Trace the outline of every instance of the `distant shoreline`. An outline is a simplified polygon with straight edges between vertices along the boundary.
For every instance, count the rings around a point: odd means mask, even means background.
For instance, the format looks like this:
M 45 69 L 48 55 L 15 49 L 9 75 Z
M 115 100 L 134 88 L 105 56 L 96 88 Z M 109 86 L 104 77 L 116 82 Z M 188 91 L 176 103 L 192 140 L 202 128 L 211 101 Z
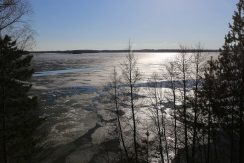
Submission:
M 30 53 L 61 53 L 74 54 L 91 53 L 122 53 L 129 52 L 129 50 L 64 50 L 62 51 L 30 51 Z M 180 49 L 142 49 L 140 50 L 133 50 L 133 52 L 143 52 L 147 53 L 148 52 L 152 53 L 152 52 L 156 53 L 169 52 L 182 52 L 182 50 Z M 183 51 L 188 52 L 220 52 L 220 50 L 212 49 L 202 49 L 188 49 Z

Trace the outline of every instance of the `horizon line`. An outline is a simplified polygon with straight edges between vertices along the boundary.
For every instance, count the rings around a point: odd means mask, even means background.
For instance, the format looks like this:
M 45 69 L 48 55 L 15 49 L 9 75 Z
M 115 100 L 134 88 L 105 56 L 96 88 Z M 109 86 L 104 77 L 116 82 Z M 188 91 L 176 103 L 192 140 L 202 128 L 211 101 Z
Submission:
M 89 49 L 78 49 L 74 50 L 74 49 L 72 50 L 38 50 L 30 51 L 28 52 L 35 53 L 53 53 L 57 52 L 64 53 L 78 53 L 76 54 L 83 53 L 94 53 L 111 52 L 127 52 L 130 50 L 128 49 L 114 49 L 110 50 L 104 49 L 105 50 Z M 136 49 L 131 51 L 136 52 L 179 52 L 183 51 L 190 52 L 219 52 L 221 48 L 217 49 L 189 49 L 183 49 L 183 50 L 179 48 L 177 49 L 173 49 L 169 48 L 171 49 Z

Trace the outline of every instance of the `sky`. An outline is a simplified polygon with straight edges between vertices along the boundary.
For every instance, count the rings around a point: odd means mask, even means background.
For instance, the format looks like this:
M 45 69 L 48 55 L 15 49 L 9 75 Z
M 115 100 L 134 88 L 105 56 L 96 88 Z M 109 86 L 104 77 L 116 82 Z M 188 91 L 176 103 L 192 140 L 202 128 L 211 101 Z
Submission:
M 184 45 L 189 47 L 193 47 L 199 42 L 207 49 L 218 49 L 224 44 L 224 37 L 228 31 L 228 23 L 232 22 L 232 16 L 238 0 L 31 0 L 31 4 L 33 11 L 31 18 L 32 25 L 37 34 L 36 39 L 37 42 L 34 50 L 62 50 L 85 49 L 127 49 L 130 39 L 132 43 L 133 49 L 172 49 L 179 48 L 179 45 Z

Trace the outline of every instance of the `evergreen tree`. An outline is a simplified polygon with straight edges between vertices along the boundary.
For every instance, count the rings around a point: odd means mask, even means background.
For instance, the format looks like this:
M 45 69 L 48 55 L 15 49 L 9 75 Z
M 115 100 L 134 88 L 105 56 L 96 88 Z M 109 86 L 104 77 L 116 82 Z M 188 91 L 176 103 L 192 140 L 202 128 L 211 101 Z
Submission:
M 207 65 L 205 68 L 205 72 L 203 80 L 202 89 L 198 92 L 199 100 L 200 113 L 202 120 L 203 118 L 202 124 L 200 121 L 199 125 L 201 126 L 201 132 L 203 139 L 203 143 L 206 144 L 205 153 L 205 157 L 206 163 L 213 162 L 211 161 L 212 159 L 213 153 L 211 150 L 213 125 L 213 114 L 212 114 L 215 104 L 216 91 L 215 86 L 218 85 L 214 82 L 216 82 L 216 78 L 214 74 L 214 70 L 213 68 L 215 63 L 216 62 L 212 60 L 212 56 L 210 61 L 208 61 Z M 205 140 L 205 135 L 207 138 L 206 143 Z
M 10 36 L 5 36 L 4 38 L 0 38 L 0 88 L 1 92 L 0 96 L 1 120 L 1 125 L 0 129 L 1 137 L 0 141 L 1 145 L 0 149 L 1 157 L 0 161 L 5 163 L 10 162 L 30 162 L 31 155 L 34 151 L 35 142 L 33 136 L 33 134 L 39 122 L 35 109 L 36 107 L 36 98 L 32 98 L 28 93 L 31 87 L 30 79 L 33 73 L 33 69 L 31 67 L 31 62 L 32 56 L 26 52 L 18 49 L 16 42 L 11 40 Z
M 233 16 L 233 23 L 229 25 L 231 29 L 225 37 L 225 42 L 220 54 L 216 62 L 212 66 L 212 70 L 205 74 L 205 80 L 203 86 L 203 93 L 205 89 L 206 94 L 205 96 L 212 99 L 211 106 L 207 112 L 208 118 L 208 145 L 210 142 L 209 138 L 212 134 L 213 137 L 213 131 L 217 131 L 215 127 L 221 125 L 223 132 L 229 134 L 230 147 L 227 147 L 230 158 L 230 162 L 236 162 L 239 160 L 240 163 L 244 162 L 243 154 L 244 156 L 243 133 L 243 118 L 244 96 L 244 37 L 244 1 L 240 0 L 237 6 L 237 10 Z M 210 125 L 214 119 L 215 125 L 210 126 Z M 211 76 L 215 76 L 215 79 L 211 79 Z M 240 144 L 237 150 L 237 144 Z M 211 91 L 207 92 L 206 91 L 211 89 Z M 238 160 L 237 155 L 240 155 Z M 213 114 L 211 116 L 208 114 Z M 211 93 L 211 96 L 208 94 Z M 215 129 L 211 128 L 214 127 Z

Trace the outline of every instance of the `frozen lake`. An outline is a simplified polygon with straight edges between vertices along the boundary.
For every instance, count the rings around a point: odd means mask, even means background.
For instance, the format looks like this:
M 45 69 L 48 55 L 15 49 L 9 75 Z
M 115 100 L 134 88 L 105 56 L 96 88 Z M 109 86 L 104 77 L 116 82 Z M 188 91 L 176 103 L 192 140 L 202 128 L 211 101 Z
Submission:
M 120 64 L 123 63 L 126 53 L 100 53 L 78 54 L 47 54 L 34 54 L 33 62 L 35 69 L 34 79 L 41 78 L 46 78 L 50 82 L 46 86 L 37 82 L 34 86 L 40 86 L 44 88 L 49 87 L 48 85 L 52 86 L 52 88 L 57 87 L 62 87 L 87 85 L 100 86 L 104 84 L 107 80 L 114 66 L 119 70 L 120 68 Z M 178 53 L 135 53 L 135 55 L 138 60 L 138 64 L 145 79 L 153 72 L 156 71 L 158 72 L 161 65 L 174 57 Z M 56 80 L 56 78 L 60 78 L 62 75 L 62 80 Z
M 33 54 L 33 65 L 35 72 L 33 79 L 33 87 L 32 91 L 39 96 L 40 105 L 43 115 L 46 119 L 42 127 L 47 133 L 41 144 L 46 150 L 37 157 L 44 162 L 59 162 L 66 159 L 66 162 L 87 162 L 93 160 L 98 160 L 101 156 L 102 151 L 98 151 L 102 145 L 105 149 L 108 145 L 104 142 L 115 141 L 112 139 L 108 139 L 110 126 L 112 126 L 111 120 L 113 119 L 106 107 L 98 101 L 100 88 L 106 84 L 114 66 L 119 70 L 121 65 L 125 59 L 126 53 L 100 53 L 78 54 L 67 54 L 45 53 L 43 54 Z M 162 64 L 172 61 L 178 53 L 135 53 L 139 67 L 143 75 L 142 83 L 147 81 L 147 78 L 154 72 L 161 73 Z M 206 54 L 207 57 L 214 54 Z M 80 154 L 86 157 L 80 158 Z M 114 142 L 109 144 L 116 144 L 117 143 Z M 111 148 L 111 151 L 116 150 Z

